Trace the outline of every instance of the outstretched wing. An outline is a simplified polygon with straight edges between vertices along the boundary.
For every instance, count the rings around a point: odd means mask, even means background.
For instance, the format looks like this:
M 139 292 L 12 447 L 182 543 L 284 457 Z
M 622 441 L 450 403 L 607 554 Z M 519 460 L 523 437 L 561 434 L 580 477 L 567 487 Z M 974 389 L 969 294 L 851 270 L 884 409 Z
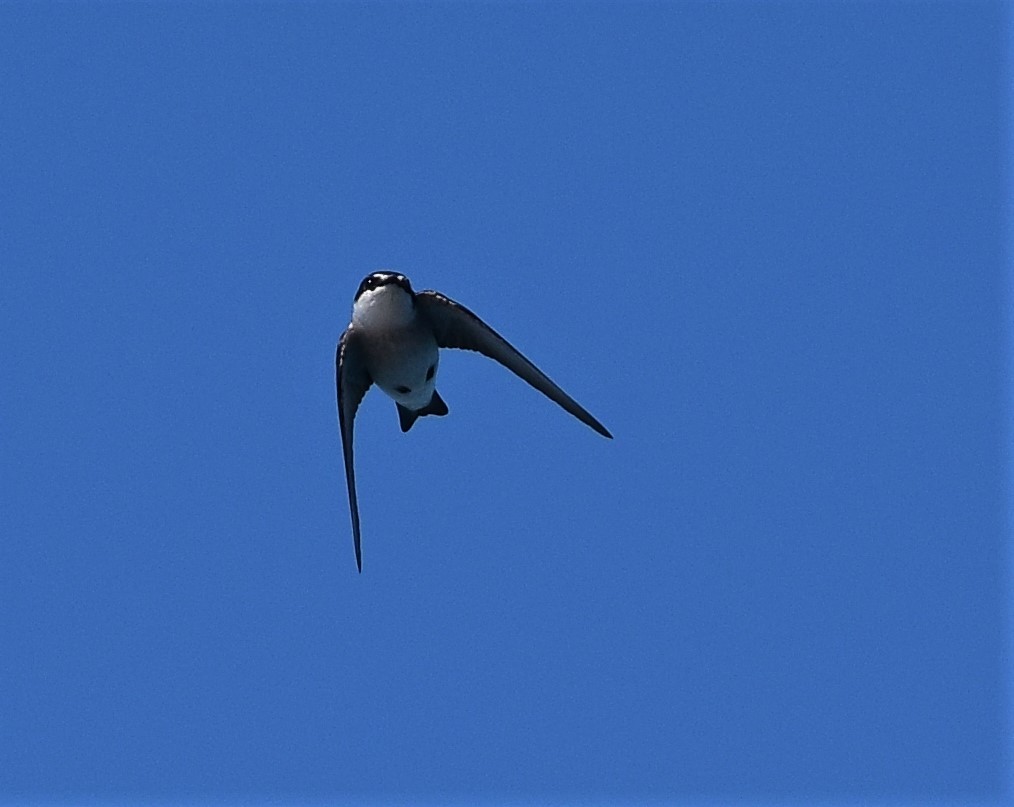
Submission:
M 423 291 L 416 294 L 417 310 L 430 322 L 440 348 L 455 348 L 476 351 L 498 362 L 600 434 L 608 438 L 613 437 L 603 425 L 543 373 L 515 348 L 467 308 L 435 291 Z
M 360 531 L 360 522 L 356 495 L 353 444 L 354 418 L 360 403 L 372 383 L 354 332 L 351 326 L 342 334 L 336 353 L 336 387 L 338 415 L 343 449 L 356 559 L 358 570 L 362 571 Z

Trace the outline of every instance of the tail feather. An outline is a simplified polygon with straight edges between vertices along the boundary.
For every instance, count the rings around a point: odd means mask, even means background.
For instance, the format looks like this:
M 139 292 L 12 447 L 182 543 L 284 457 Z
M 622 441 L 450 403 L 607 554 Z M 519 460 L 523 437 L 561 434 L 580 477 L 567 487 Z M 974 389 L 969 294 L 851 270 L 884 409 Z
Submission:
M 449 411 L 447 406 L 435 390 L 428 404 L 424 407 L 418 410 L 411 410 L 399 404 L 396 404 L 399 416 L 400 426 L 403 432 L 408 432 L 418 418 L 426 415 L 441 416 L 447 415 Z

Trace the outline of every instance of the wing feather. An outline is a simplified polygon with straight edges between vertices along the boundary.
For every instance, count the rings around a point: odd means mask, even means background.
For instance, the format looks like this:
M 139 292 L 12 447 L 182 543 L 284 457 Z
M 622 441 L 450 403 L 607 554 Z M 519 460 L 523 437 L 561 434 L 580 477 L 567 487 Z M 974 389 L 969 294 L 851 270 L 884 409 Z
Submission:
M 351 326 L 342 334 L 336 352 L 336 389 L 338 414 L 343 450 L 357 568 L 362 572 L 360 522 L 356 493 L 353 444 L 354 420 L 358 407 L 372 383 L 355 333 Z
M 604 426 L 507 341 L 470 310 L 436 291 L 423 291 L 416 294 L 416 307 L 430 323 L 434 331 L 439 347 L 476 351 L 498 362 L 597 432 L 608 438 L 613 437 Z

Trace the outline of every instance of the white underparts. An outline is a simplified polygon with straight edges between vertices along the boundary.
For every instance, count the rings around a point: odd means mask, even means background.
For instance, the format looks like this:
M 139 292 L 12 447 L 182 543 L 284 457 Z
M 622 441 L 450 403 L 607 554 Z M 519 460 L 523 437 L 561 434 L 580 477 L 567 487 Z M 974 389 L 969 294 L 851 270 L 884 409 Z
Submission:
M 411 296 L 397 285 L 389 284 L 377 289 L 366 291 L 356 300 L 353 310 L 353 328 L 362 335 L 368 371 L 375 384 L 399 404 L 413 410 L 424 408 L 429 403 L 435 388 L 435 375 L 438 362 L 438 348 L 432 331 L 418 319 Z M 431 366 L 434 370 L 434 377 L 427 378 Z
M 356 301 L 353 308 L 353 324 L 365 330 L 385 330 L 402 327 L 412 322 L 415 316 L 412 297 L 402 288 L 394 284 L 387 284 L 376 289 L 365 291 Z

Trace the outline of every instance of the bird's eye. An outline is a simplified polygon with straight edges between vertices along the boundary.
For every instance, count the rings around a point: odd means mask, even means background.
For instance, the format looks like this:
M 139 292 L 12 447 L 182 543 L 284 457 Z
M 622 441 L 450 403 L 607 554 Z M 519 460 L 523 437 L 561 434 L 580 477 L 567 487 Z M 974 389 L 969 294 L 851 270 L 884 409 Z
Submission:
M 426 380 L 428 381 L 433 379 L 435 373 L 436 365 L 431 365 L 427 371 Z

